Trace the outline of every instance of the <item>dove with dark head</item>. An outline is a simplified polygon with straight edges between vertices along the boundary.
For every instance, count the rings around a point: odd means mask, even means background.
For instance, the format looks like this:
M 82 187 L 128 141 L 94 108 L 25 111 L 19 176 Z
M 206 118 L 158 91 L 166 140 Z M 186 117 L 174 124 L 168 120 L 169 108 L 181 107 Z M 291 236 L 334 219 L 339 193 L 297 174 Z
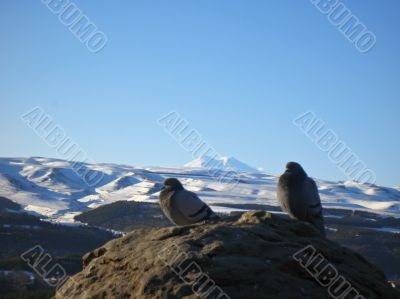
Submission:
M 300 164 L 295 162 L 290 162 L 286 164 L 286 170 L 279 178 L 277 190 L 277 197 L 283 211 L 288 213 L 289 217 L 308 222 L 314 226 L 325 236 L 324 219 L 323 220 L 322 208 L 317 186 L 314 180 L 308 176 Z
M 194 193 L 185 189 L 179 180 L 175 178 L 169 178 L 164 181 L 164 185 L 160 193 L 159 198 L 160 206 L 163 212 L 170 221 L 176 225 L 180 226 L 193 224 L 199 222 L 210 219 L 216 219 L 218 218 L 207 204 L 205 203 Z

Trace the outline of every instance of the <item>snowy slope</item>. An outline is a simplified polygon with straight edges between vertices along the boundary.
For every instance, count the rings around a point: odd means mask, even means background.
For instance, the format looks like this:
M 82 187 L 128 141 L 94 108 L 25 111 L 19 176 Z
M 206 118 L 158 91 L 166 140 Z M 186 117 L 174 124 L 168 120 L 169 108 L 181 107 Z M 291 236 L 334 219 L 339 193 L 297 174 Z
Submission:
M 31 158 L 0 158 L 0 195 L 8 198 L 22 205 L 26 211 L 49 217 L 55 221 L 72 221 L 73 216 L 87 209 L 121 200 L 129 200 L 153 202 L 157 202 L 163 179 L 167 177 L 176 177 L 180 179 L 186 188 L 197 193 L 216 210 L 221 211 L 235 210 L 234 207 L 222 206 L 232 204 L 257 204 L 277 206 L 276 195 L 276 186 L 278 177 L 260 172 L 249 166 L 233 158 L 223 159 L 220 171 L 230 171 L 234 169 L 241 172 L 240 182 L 233 188 L 229 185 L 220 183 L 210 174 L 203 161 L 197 159 L 181 168 L 158 167 L 140 168 L 126 165 L 106 164 L 83 164 L 82 167 L 101 173 L 103 177 L 99 184 L 93 187 L 88 186 L 71 168 L 71 163 L 67 161 L 37 157 Z M 400 217 L 400 191 L 396 188 L 391 188 L 359 184 L 351 181 L 335 182 L 316 180 L 324 207 L 367 211 Z
M 184 165 L 185 168 L 206 169 L 216 169 L 228 171 L 245 172 L 253 173 L 258 172 L 258 170 L 232 157 L 216 157 L 202 156 Z

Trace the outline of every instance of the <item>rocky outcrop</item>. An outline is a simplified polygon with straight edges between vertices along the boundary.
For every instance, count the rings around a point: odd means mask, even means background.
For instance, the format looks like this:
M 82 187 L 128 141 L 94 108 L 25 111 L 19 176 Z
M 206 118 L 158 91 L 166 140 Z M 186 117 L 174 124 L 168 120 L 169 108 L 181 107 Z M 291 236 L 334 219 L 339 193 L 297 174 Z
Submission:
M 267 212 L 253 211 L 230 217 L 218 222 L 201 223 L 191 226 L 136 230 L 119 239 L 111 241 L 104 246 L 84 256 L 84 269 L 66 282 L 57 292 L 55 298 L 152 298 L 217 298 L 221 299 L 294 298 L 312 299 L 331 298 L 380 298 L 391 299 L 400 298 L 400 294 L 387 282 L 383 272 L 356 253 L 322 237 L 311 225 L 302 222 L 280 218 Z

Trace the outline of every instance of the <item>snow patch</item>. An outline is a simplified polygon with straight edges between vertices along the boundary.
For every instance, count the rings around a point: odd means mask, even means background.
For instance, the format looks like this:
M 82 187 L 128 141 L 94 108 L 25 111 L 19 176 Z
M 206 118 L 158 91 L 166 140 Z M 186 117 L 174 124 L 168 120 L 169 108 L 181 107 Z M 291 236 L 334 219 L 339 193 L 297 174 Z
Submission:
M 164 167 L 150 167 L 140 168 L 128 165 L 106 164 L 83 164 L 82 166 L 102 173 L 105 179 L 95 188 L 90 188 L 71 168 L 70 162 L 57 159 L 35 158 L 0 158 L 0 195 L 5 197 L 21 205 L 25 211 L 36 215 L 48 217 L 52 221 L 57 221 L 63 223 L 72 223 L 74 216 L 83 211 L 92 208 L 122 200 L 152 202 L 156 204 L 163 180 L 168 177 L 177 177 L 187 189 L 197 193 L 199 197 L 218 211 L 225 212 L 234 211 L 242 209 L 217 207 L 221 204 L 254 204 L 278 206 L 276 195 L 277 176 L 259 172 L 254 168 L 232 158 L 225 157 L 211 161 L 220 167 L 218 175 L 209 171 L 206 158 L 197 159 L 180 168 Z M 400 190 L 368 184 L 360 184 L 354 181 L 334 182 L 316 179 L 322 203 L 325 208 L 350 209 L 378 213 L 383 216 L 389 216 L 400 217 Z M 232 168 L 240 172 L 240 182 L 233 188 L 228 184 L 218 182 L 217 177 L 226 171 L 232 171 Z
M 206 169 L 210 169 L 210 170 L 214 169 L 230 171 L 243 172 L 256 173 L 260 171 L 256 168 L 252 167 L 232 157 L 228 157 L 226 156 L 222 157 L 218 157 L 202 156 L 184 165 L 185 168 Z

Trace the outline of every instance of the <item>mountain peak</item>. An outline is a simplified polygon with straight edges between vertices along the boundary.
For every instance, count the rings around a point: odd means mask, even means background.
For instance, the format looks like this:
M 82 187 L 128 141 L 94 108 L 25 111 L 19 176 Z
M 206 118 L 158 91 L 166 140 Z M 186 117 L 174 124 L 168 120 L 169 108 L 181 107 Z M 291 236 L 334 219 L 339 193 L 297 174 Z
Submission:
M 248 165 L 240 161 L 233 157 L 229 156 L 213 156 L 215 157 L 207 156 L 202 156 L 184 165 L 185 168 L 212 168 L 216 169 L 233 171 L 242 172 L 247 172 L 254 173 L 259 171 L 256 168 Z

